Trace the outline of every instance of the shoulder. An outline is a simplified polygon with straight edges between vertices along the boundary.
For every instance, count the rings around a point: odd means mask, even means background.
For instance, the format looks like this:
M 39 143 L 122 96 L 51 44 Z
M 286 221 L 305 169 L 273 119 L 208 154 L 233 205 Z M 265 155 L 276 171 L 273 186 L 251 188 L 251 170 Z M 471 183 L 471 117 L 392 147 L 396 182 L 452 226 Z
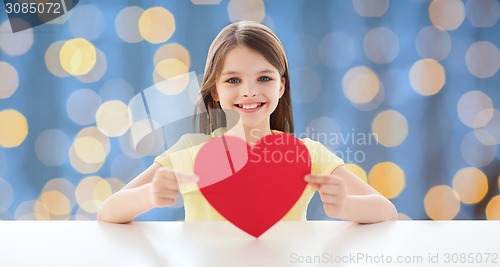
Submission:
M 169 150 L 170 151 L 176 151 L 183 150 L 187 148 L 192 148 L 205 143 L 214 138 L 220 136 L 224 133 L 224 129 L 223 128 L 219 128 L 215 130 L 210 134 L 196 133 L 191 133 L 182 135 L 179 139 L 177 143 L 172 146 Z
M 213 138 L 217 136 L 222 130 L 217 129 L 217 130 L 210 134 L 194 133 L 185 134 L 180 137 L 179 140 L 165 151 L 156 157 L 154 161 L 157 162 L 166 167 L 172 167 L 173 163 L 172 162 L 173 158 L 177 159 L 187 163 L 190 159 L 192 160 L 202 145 L 209 141 Z
M 322 143 L 313 140 L 309 138 L 301 138 L 303 139 L 298 138 L 297 139 L 301 140 L 304 145 L 310 150 L 314 150 L 319 148 L 320 147 L 324 147 Z

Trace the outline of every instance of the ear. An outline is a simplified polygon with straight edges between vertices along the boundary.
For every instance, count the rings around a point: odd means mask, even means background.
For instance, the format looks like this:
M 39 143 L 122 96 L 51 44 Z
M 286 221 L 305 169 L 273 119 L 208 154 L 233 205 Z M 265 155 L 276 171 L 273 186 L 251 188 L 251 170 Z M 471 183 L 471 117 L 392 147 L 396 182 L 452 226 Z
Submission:
M 214 100 L 215 101 L 219 101 L 219 96 L 218 98 L 217 90 L 212 90 L 210 93 L 212 97 Z
M 279 92 L 279 98 L 281 98 L 285 91 L 285 87 L 286 81 L 285 77 L 283 77 L 282 76 L 281 81 Z

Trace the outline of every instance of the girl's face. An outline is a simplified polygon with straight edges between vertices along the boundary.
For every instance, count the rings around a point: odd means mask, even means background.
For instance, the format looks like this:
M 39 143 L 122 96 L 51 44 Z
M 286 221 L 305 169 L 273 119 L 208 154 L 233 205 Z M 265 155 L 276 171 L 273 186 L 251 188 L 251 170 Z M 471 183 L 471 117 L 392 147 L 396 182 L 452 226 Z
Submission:
M 269 127 L 270 123 L 270 115 L 276 108 L 278 104 L 279 98 L 283 95 L 285 86 L 285 79 L 281 77 L 277 69 L 271 64 L 259 53 L 245 46 L 240 45 L 227 52 L 221 73 L 216 81 L 217 95 L 214 99 L 219 101 L 222 109 L 237 112 L 243 125 L 247 127 Z

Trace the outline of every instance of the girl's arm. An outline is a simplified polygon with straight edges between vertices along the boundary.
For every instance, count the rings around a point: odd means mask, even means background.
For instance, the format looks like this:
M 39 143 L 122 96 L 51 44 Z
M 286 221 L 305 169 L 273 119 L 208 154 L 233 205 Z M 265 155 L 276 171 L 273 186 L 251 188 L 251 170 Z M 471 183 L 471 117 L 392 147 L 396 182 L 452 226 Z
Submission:
M 348 170 L 345 166 L 339 166 L 329 175 L 306 175 L 305 180 L 313 186 L 317 188 L 324 205 L 324 210 L 328 216 L 361 223 L 373 223 L 391 220 L 397 220 L 397 211 L 394 205 L 386 198 L 379 193 L 368 184 Z
M 169 168 L 163 167 L 157 163 L 153 163 L 150 167 L 136 177 L 124 187 L 104 201 L 99 208 L 97 215 L 97 220 L 114 223 L 126 223 L 130 222 L 139 215 L 146 212 L 155 207 L 160 207 L 173 206 L 178 195 L 178 182 L 195 182 L 198 180 L 197 176 L 175 172 Z

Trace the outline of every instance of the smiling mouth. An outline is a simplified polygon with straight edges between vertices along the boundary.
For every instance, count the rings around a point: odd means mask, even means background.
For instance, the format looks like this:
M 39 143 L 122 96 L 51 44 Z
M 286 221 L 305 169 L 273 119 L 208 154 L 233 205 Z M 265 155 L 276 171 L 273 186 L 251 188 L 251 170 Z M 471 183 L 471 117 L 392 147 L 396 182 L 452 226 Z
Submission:
M 266 103 L 264 102 L 259 102 L 261 103 L 244 104 L 235 104 L 234 106 L 238 107 L 238 108 L 246 110 L 250 110 L 258 108 L 264 105 Z

